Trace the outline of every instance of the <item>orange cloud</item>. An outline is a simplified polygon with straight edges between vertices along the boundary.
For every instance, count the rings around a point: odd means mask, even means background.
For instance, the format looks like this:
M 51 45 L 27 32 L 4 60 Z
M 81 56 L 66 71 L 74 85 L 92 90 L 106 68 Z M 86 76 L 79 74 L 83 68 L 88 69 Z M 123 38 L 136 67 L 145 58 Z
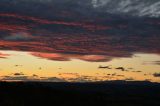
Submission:
M 0 53 L 0 58 L 5 58 L 9 56 L 11 55 L 7 54 Z
M 31 52 L 30 54 L 34 56 L 47 59 L 51 60 L 62 61 L 68 61 L 74 58 L 74 59 L 78 59 L 86 61 L 95 62 L 109 61 L 113 58 L 105 56 L 101 55 L 80 55 L 76 54 L 78 55 L 74 54 L 63 54 L 53 53 L 49 53 L 35 52 Z
M 44 58 L 51 60 L 64 61 L 68 61 L 69 59 L 64 56 L 60 54 L 52 53 L 43 53 L 37 52 L 34 52 L 30 53 L 30 54 L 37 57 Z

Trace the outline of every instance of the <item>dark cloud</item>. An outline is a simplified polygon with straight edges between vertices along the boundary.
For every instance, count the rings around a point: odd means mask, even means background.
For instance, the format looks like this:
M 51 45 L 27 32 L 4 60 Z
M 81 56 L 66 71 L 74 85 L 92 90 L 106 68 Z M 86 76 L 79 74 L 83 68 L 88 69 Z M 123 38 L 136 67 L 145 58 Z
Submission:
M 3 81 L 27 81 L 31 80 L 27 77 L 29 76 L 6 76 L 1 79 Z
M 134 81 L 135 79 L 131 77 L 123 79 L 126 81 Z
M 0 6 L 1 6 L 0 13 L 0 49 L 7 50 L 32 51 L 31 55 L 52 60 L 69 61 L 72 57 L 87 61 L 97 62 L 102 61 L 109 61 L 114 58 L 125 57 L 130 57 L 136 52 L 149 53 L 153 53 L 160 54 L 160 29 L 159 31 L 160 23 L 160 19 L 156 18 L 138 17 L 126 16 L 122 14 L 113 14 L 101 12 L 100 13 L 97 9 L 93 8 L 92 0 L 79 0 L 81 1 L 73 0 L 21 0 L 20 1 L 16 0 L 12 1 L 8 0 L 2 0 Z M 69 55 L 55 56 L 54 57 L 54 52 L 62 54 L 71 54 Z M 104 4 L 108 3 L 103 1 L 103 0 L 95 5 Z
M 94 56 L 95 55 L 105 55 L 109 56 L 108 60 L 112 59 L 109 57 L 130 57 L 135 52 L 157 53 L 159 54 L 160 48 L 159 43 L 160 37 L 155 33 L 159 33 L 156 31 L 152 32 L 151 27 L 150 31 L 146 29 L 146 32 L 132 25 L 126 26 L 129 27 L 133 27 L 134 31 L 128 30 L 129 28 L 124 29 L 120 29 L 115 26 L 110 26 L 113 28 L 106 31 L 98 31 L 94 30 L 97 32 L 88 31 L 80 29 L 75 26 L 67 31 L 66 29 L 70 28 L 70 26 L 67 26 L 62 24 L 58 25 L 59 26 L 53 24 L 49 25 L 43 22 L 43 24 L 39 26 L 38 27 L 36 23 L 29 22 L 35 25 L 27 25 L 28 24 L 29 24 L 27 20 L 26 21 L 26 28 L 25 29 L 19 25 L 19 27 L 24 29 L 20 29 L 17 27 L 18 22 L 16 22 L 16 25 L 12 24 L 8 24 L 7 27 L 3 25 L 0 29 L 1 29 L 0 32 L 5 32 L 10 33 L 5 36 L 4 37 L 2 33 L 0 36 L 1 40 L 0 41 L 0 49 L 19 50 L 31 51 L 42 52 L 40 51 L 47 52 L 57 52 L 61 53 L 90 54 Z M 88 56 L 84 56 L 83 59 L 88 60 Z M 153 26 L 149 25 L 147 26 L 149 26 L 154 28 Z M 101 58 L 100 61 L 104 61 Z M 155 28 L 154 30 L 158 29 L 156 28 Z M 60 32 L 56 31 L 61 31 L 61 34 Z M 133 34 L 129 34 L 133 32 Z M 114 23 L 117 21 L 113 22 Z M 141 26 L 144 27 L 146 26 Z M 57 30 L 52 30 L 55 29 Z M 78 31 L 79 33 L 76 32 Z M 151 34 L 153 35 L 148 35 Z
M 137 73 L 143 72 L 141 71 L 131 71 Z
M 4 40 L 17 41 L 24 41 L 31 40 L 33 37 L 26 33 L 20 32 L 19 33 L 15 33 L 9 36 L 3 38 Z
M 46 77 L 40 78 L 36 75 L 30 76 L 21 75 L 20 73 L 14 73 L 17 75 L 11 76 L 2 76 L 2 79 L 0 80 L 5 81 L 35 81 L 48 82 L 67 82 L 65 80 L 60 78 L 54 77 Z
M 160 77 L 160 73 L 154 73 L 153 76 L 156 77 Z
M 31 76 L 36 77 L 40 77 L 38 75 L 34 74 Z
M 104 69 L 113 69 L 109 66 L 101 66 L 101 65 L 97 68 Z
M 124 67 L 119 67 L 115 68 L 115 69 L 123 71 L 126 71 Z
M 117 75 L 117 77 L 125 77 L 125 75 Z
M 21 76 L 25 75 L 21 72 L 19 73 L 14 73 L 15 76 Z
M 156 65 L 160 65 L 160 61 L 147 61 L 142 64 L 149 64 Z
M 42 81 L 57 82 L 66 82 L 66 80 L 55 77 L 48 77 L 50 78 L 42 79 Z
M 154 64 L 159 65 L 160 65 L 160 61 L 155 61 Z
M 70 76 L 74 76 L 78 77 L 81 76 L 77 73 L 59 73 L 59 75 L 64 76 L 69 75 Z
M 15 67 L 22 67 L 24 65 L 17 65 L 19 64 L 15 65 Z
M 6 8 L 2 10 L 15 12 L 15 11 L 20 13 L 31 14 L 39 15 L 40 13 L 44 16 L 46 16 L 50 15 L 50 17 L 62 16 L 65 15 L 66 12 L 70 10 L 73 15 L 74 12 L 74 14 L 78 13 L 82 15 L 82 14 L 88 16 L 92 15 L 95 11 L 99 13 L 110 14 L 114 14 L 118 15 L 120 14 L 138 17 L 136 16 L 143 17 L 158 17 L 160 16 L 159 11 L 160 11 L 159 6 L 159 1 L 157 0 L 138 0 L 134 1 L 126 0 L 82 0 L 78 1 L 74 0 L 13 0 L 1 0 L 1 4 L 2 8 Z M 50 10 L 54 12 L 54 14 L 50 14 L 53 13 L 48 10 Z M 58 10 L 57 12 L 55 9 L 55 8 Z M 5 5 L 5 4 L 9 4 L 10 5 Z M 58 14 L 59 12 L 61 14 L 59 15 Z
M 94 81 L 99 81 L 101 80 L 97 78 L 99 77 L 92 76 L 88 76 L 82 75 L 81 76 L 73 78 L 67 78 L 66 80 L 73 82 L 94 82 L 92 81 L 96 82 Z

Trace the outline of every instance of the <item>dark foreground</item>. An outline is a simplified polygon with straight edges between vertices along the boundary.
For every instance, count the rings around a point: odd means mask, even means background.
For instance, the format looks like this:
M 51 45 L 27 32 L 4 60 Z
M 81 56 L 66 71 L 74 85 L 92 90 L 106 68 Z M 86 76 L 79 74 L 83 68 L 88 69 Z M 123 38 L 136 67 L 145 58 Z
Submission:
M 115 81 L 113 82 L 89 83 L 60 83 L 38 82 L 14 82 L 10 83 L 6 82 L 0 82 L 0 106 L 36 106 L 40 105 L 45 106 L 59 106 L 63 105 L 65 106 L 69 105 L 80 106 L 90 106 L 94 105 L 101 106 L 152 106 L 160 106 L 160 84 L 156 83 L 144 82 L 131 82 L 119 81 Z

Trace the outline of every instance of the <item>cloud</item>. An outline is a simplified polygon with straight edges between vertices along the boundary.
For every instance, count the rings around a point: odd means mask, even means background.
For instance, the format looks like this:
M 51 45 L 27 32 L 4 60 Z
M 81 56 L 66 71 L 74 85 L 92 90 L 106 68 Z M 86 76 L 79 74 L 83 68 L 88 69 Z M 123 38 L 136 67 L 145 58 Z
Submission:
M 94 76 L 89 76 L 81 75 L 81 76 L 70 78 L 66 78 L 67 81 L 72 82 L 93 82 L 94 80 L 94 82 L 99 80 L 101 80 Z
M 25 75 L 21 72 L 19 73 L 14 73 L 14 76 L 21 76 Z
M 156 77 L 160 77 L 160 73 L 154 73 L 153 76 Z
M 25 81 L 23 82 L 28 81 L 34 81 L 49 82 L 66 82 L 66 80 L 60 78 L 54 77 L 38 77 L 37 75 L 35 76 L 36 75 L 30 76 L 22 75 L 19 73 L 14 73 L 17 75 L 11 76 L 2 76 L 2 78 L 0 80 L 3 81 Z
M 126 81 L 134 81 L 135 79 L 131 77 L 123 79 Z
M 28 76 L 14 76 L 16 77 L 10 76 L 6 76 L 4 77 L 0 80 L 5 81 L 29 81 L 29 80 Z
M 119 67 L 115 68 L 115 69 L 123 71 L 126 71 L 124 67 Z
M 0 58 L 6 58 L 10 56 L 9 54 L 0 53 Z
M 66 82 L 66 80 L 55 77 L 48 77 L 50 78 L 42 79 L 42 81 L 57 82 Z
M 143 71 L 131 71 L 137 73 L 141 73 Z
M 48 59 L 51 60 L 64 61 L 68 61 L 71 59 L 67 58 L 64 54 L 64 56 L 60 54 L 56 53 L 45 53 L 37 52 L 34 52 L 30 53 L 30 54 L 37 57 Z
M 85 29 L 90 31 L 99 30 L 107 30 L 112 28 L 110 26 L 102 25 L 104 24 L 99 24 L 99 25 L 92 22 L 91 24 L 91 22 L 87 22 L 67 21 L 64 20 L 64 21 L 51 20 L 39 18 L 37 17 L 38 18 L 31 16 L 27 16 L 15 14 L 5 13 L 0 13 L 0 17 L 6 17 L 13 21 L 14 22 L 16 22 L 15 18 L 18 19 L 20 23 L 23 23 L 23 25 L 19 25 L 18 23 L 13 24 L 13 25 L 9 23 L 4 23 L 3 21 L 0 25 L 4 27 L 1 27 L 1 30 L 16 31 L 23 30 L 21 31 L 26 31 L 30 29 L 30 28 L 34 26 L 45 25 L 59 25 L 71 27 L 75 27 Z M 28 21 L 31 21 L 29 24 Z M 24 25 L 27 24 L 27 26 Z
M 17 32 L 19 33 L 14 33 L 9 36 L 5 37 L 4 36 L 4 40 L 17 41 L 24 41 L 31 40 L 33 38 L 30 34 L 23 32 Z
M 64 78 L 64 79 L 72 77 L 70 78 L 76 78 L 81 76 L 77 73 L 59 73 L 59 76 Z
M 101 65 L 97 68 L 102 69 L 111 69 L 113 68 L 109 65 L 110 66 L 101 66 Z
M 79 1 L 73 0 L 60 0 L 62 1 L 56 0 L 22 0 L 18 1 L 4 0 L 5 1 L 1 1 L 2 6 L 5 6 L 2 8 L 7 8 L 9 11 L 10 9 L 9 8 L 12 8 L 12 11 L 16 11 L 17 12 L 35 14 L 36 12 L 36 15 L 41 13 L 44 17 L 47 13 L 47 15 L 53 16 L 50 11 L 53 11 L 55 16 L 62 11 L 69 10 L 73 12 L 79 13 L 81 18 L 81 15 L 89 16 L 90 15 L 100 13 L 109 14 L 107 13 L 112 14 L 125 15 L 137 17 L 137 16 L 154 17 L 159 17 L 160 15 L 159 10 L 160 12 L 159 4 L 160 6 L 160 2 L 157 0 L 134 0 L 135 1 L 131 0 L 83 0 Z M 8 3 L 10 3 L 10 6 L 6 6 L 4 5 Z M 29 10 L 31 11 L 26 11 Z M 22 8 L 23 6 L 23 10 Z
M 149 64 L 156 65 L 160 65 L 160 61 L 147 61 L 142 64 Z
M 159 65 L 160 65 L 160 61 L 155 61 L 154 64 Z
M 100 55 L 85 55 L 71 54 L 66 54 L 54 53 L 50 53 L 36 52 L 31 52 L 30 54 L 37 57 L 51 60 L 62 61 L 70 61 L 72 59 L 79 59 L 84 61 L 95 62 L 99 62 L 110 61 L 111 59 L 111 57 Z

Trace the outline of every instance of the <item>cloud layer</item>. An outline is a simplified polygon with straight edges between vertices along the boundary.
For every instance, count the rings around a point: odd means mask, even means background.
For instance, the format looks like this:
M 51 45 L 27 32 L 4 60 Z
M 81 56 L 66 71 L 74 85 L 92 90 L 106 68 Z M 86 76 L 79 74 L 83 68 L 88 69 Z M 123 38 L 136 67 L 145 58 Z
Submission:
M 154 5 L 159 4 L 156 0 L 152 2 L 144 2 L 144 0 L 131 1 L 129 0 L 119 0 L 118 2 L 115 0 L 104 0 L 97 1 L 85 0 L 78 1 L 70 0 L 38 0 L 16 0 L 12 1 L 8 0 L 2 0 L 0 6 L 1 6 L 0 13 L 0 49 L 7 50 L 32 51 L 32 55 L 49 59 L 68 60 L 71 58 L 60 58 L 53 55 L 54 53 L 69 54 L 73 54 L 77 57 L 83 60 L 90 61 L 107 61 L 113 58 L 120 57 L 129 57 L 136 52 L 151 53 L 160 53 L 160 29 L 159 31 L 160 23 L 160 18 L 136 17 L 132 17 L 132 15 L 127 16 L 126 18 L 124 14 L 116 14 L 127 10 L 124 9 L 130 9 L 125 13 L 130 14 L 131 8 L 138 9 L 137 12 L 141 12 L 137 6 L 142 4 L 146 7 L 150 8 Z M 106 13 L 106 8 L 109 12 L 110 7 L 116 7 L 116 5 L 120 6 L 115 10 L 111 8 L 111 13 Z M 39 56 L 38 52 L 43 52 Z M 151 10 L 145 10 L 149 13 Z M 136 14 L 134 10 L 132 14 Z M 159 7 L 155 7 L 158 9 Z M 158 12 L 158 10 L 154 11 Z

